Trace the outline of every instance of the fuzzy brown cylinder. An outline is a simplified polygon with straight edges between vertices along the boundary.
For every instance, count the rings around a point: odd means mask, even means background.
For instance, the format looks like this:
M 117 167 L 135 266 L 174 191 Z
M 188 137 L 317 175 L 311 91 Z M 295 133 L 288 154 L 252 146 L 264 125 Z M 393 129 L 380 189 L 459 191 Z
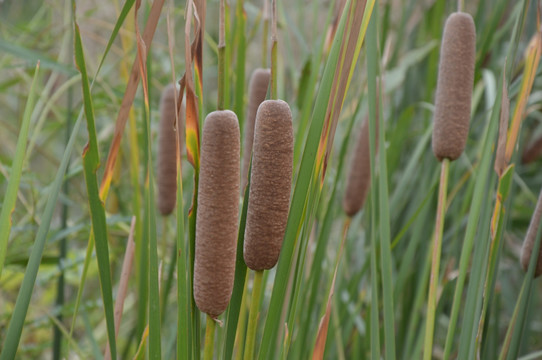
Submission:
M 542 153 L 542 136 L 538 138 L 527 147 L 525 149 L 523 152 L 521 160 L 523 165 L 524 164 L 528 164 L 535 161 L 539 158 Z
M 271 77 L 270 69 L 257 68 L 252 74 L 249 86 L 249 93 L 248 112 L 245 121 L 244 132 L 242 166 L 241 191 L 244 191 L 248 181 L 248 174 L 253 145 L 255 120 L 258 109 L 261 103 L 265 100 Z
M 175 84 L 170 84 L 163 90 L 160 103 L 160 119 L 158 144 L 157 177 L 158 197 L 157 199 L 159 212 L 165 216 L 170 214 L 174 209 L 176 202 L 177 181 L 176 156 L 176 141 L 175 137 L 178 136 L 181 151 L 184 146 L 184 112 L 181 108 L 179 115 L 179 128 L 175 129 L 175 112 L 176 108 L 175 101 Z
M 541 191 L 533 214 L 531 220 L 524 242 L 522 247 L 521 256 L 521 263 L 524 270 L 527 271 L 529 266 L 530 259 L 532 254 L 535 243 L 538 230 L 542 216 L 542 191 Z M 542 274 L 542 245 L 539 250 L 534 276 L 537 277 Z
M 201 148 L 198 203 L 196 225 L 196 241 L 194 275 L 194 297 L 199 310 L 215 318 L 220 315 L 226 309 L 230 299 L 233 287 L 236 255 L 236 245 L 238 233 L 238 215 L 240 188 L 240 134 L 237 116 L 229 110 L 212 112 L 206 117 L 203 129 Z
M 266 100 L 260 106 L 257 113 L 255 128 L 250 191 L 244 243 L 244 260 L 249 268 L 257 271 L 269 269 L 275 266 L 279 256 L 287 223 L 290 199 L 291 181 L 293 166 L 293 140 L 292 115 L 288 104 L 281 100 Z
M 342 205 L 345 212 L 349 217 L 354 217 L 364 204 L 370 185 L 371 176 L 370 169 L 370 144 L 369 119 L 366 117 L 360 129 L 354 153 L 351 159 L 349 172 L 347 180 L 345 192 Z M 378 151 L 378 116 L 376 120 L 375 145 L 375 155 Z
M 445 159 L 456 160 L 464 150 L 468 134 L 470 117 L 472 92 L 474 76 L 476 45 L 476 31 L 472 17 L 466 13 L 453 13 L 448 18 L 445 25 L 441 49 L 436 95 L 432 144 L 433 152 L 439 161 Z

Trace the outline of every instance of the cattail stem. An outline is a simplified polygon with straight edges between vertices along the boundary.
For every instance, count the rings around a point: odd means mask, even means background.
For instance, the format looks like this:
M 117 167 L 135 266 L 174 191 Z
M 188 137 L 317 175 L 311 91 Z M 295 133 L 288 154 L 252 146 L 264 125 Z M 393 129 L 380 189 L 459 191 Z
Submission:
M 161 248 L 163 253 L 166 254 L 167 252 L 167 247 L 169 243 L 168 239 L 169 225 L 168 218 L 164 216 L 163 218 L 162 216 L 162 225 Z
M 445 210 L 447 200 L 446 195 L 449 171 L 450 159 L 444 159 L 441 166 L 441 170 L 439 192 L 435 230 L 432 248 L 432 262 L 428 300 L 424 347 L 424 360 L 430 360 L 432 355 L 434 328 L 436 307 L 437 303 L 436 299 L 437 295 L 438 281 L 442 241 Z
M 236 75 L 235 94 L 234 107 L 233 111 L 237 114 L 240 126 L 243 126 L 244 122 L 244 115 L 245 107 L 244 102 L 245 86 L 244 88 L 245 80 L 246 45 L 246 36 L 245 32 L 246 22 L 246 15 L 244 9 L 244 0 L 236 0 L 235 25 L 234 23 L 235 33 L 235 46 L 237 50 L 236 59 L 237 64 L 235 70 Z
M 262 41 L 262 67 L 265 68 L 267 67 L 267 47 L 268 43 L 269 25 L 269 17 L 268 0 L 264 0 L 263 14 L 263 18 Z
M 245 282 L 243 290 L 242 298 L 239 315 L 238 316 L 238 323 L 236 331 L 235 346 L 237 350 L 235 360 L 243 360 L 243 348 L 242 344 L 244 343 L 246 331 L 246 322 L 247 310 L 246 303 L 248 299 L 248 285 L 250 274 L 247 270 L 245 278 Z
M 458 12 L 462 12 L 464 7 L 464 0 L 458 0 Z
M 204 360 L 213 360 L 214 343 L 215 325 L 215 321 L 212 317 L 208 315 L 207 317 L 206 328 L 205 342 L 204 351 Z
M 225 106 L 225 98 L 224 94 L 225 88 L 225 51 L 226 47 L 225 42 L 225 9 L 224 0 L 220 0 L 219 29 L 218 59 L 218 97 L 217 106 L 218 110 L 224 110 Z
M 255 344 L 255 339 L 257 328 L 257 323 L 259 311 L 258 312 L 262 290 L 262 284 L 263 270 L 261 271 L 255 271 L 251 303 L 249 315 L 249 320 L 246 341 L 245 345 L 244 360 L 251 360 L 254 358 L 253 356 Z
M 276 0 L 272 0 L 272 30 L 271 41 L 272 45 L 271 50 L 271 99 L 278 99 L 277 84 L 277 29 Z
M 167 299 L 171 288 L 173 277 L 176 259 L 176 251 L 171 251 L 169 266 L 165 286 L 162 286 L 160 295 L 161 305 L 160 310 L 161 312 L 160 317 L 162 322 L 164 321 L 167 310 Z M 162 217 L 162 253 L 167 254 L 168 252 L 167 246 L 169 242 L 169 226 L 168 217 Z

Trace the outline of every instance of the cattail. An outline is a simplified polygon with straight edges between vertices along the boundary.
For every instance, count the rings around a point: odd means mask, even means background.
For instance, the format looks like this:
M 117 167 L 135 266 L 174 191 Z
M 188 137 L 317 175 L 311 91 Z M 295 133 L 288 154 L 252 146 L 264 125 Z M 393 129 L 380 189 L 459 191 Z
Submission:
M 473 20 L 469 14 L 460 12 L 451 14 L 447 20 L 445 25 L 442 42 L 436 95 L 432 144 L 433 152 L 439 161 L 445 159 L 454 160 L 458 158 L 464 150 L 468 134 L 471 106 L 471 102 L 474 72 L 476 45 L 476 32 Z
M 174 209 L 176 202 L 177 180 L 176 157 L 176 141 L 175 136 L 178 136 L 180 149 L 183 149 L 183 137 L 184 133 L 183 128 L 183 118 L 184 112 L 182 109 L 179 113 L 179 128 L 175 129 L 175 113 L 176 109 L 175 98 L 175 84 L 169 84 L 163 91 L 160 104 L 160 118 L 158 160 L 157 168 L 158 202 L 158 209 L 161 214 L 165 216 L 170 214 Z
M 253 145 L 255 120 L 258 109 L 261 103 L 265 100 L 271 77 L 270 69 L 257 68 L 252 74 L 249 86 L 249 95 L 248 112 L 244 127 L 243 157 L 242 162 L 242 167 L 241 190 L 244 191 L 248 181 L 248 173 Z
M 527 271 L 528 269 L 530 260 L 533 250 L 540 222 L 542 218 L 542 192 L 541 190 L 536 206 L 535 210 L 532 216 L 530 224 L 522 247 L 521 256 L 521 263 L 524 270 Z M 535 270 L 534 276 L 537 277 L 542 274 L 542 247 L 541 245 L 537 258 L 537 262 Z
M 528 164 L 538 159 L 542 153 L 542 137 L 539 137 L 525 149 L 522 155 L 522 159 L 521 159 L 523 164 Z
M 354 153 L 351 160 L 350 166 L 350 170 L 347 181 L 345 194 L 343 200 L 343 208 L 347 216 L 352 217 L 360 210 L 364 203 L 369 189 L 371 175 L 370 166 L 369 120 L 367 116 L 360 129 Z M 378 150 L 378 114 L 376 119 L 375 146 L 375 155 Z
M 266 100 L 259 106 L 256 119 L 250 190 L 244 242 L 244 260 L 249 268 L 258 271 L 272 268 L 278 260 L 283 240 L 288 216 L 293 165 L 293 140 L 292 115 L 288 104 L 281 100 Z
M 194 275 L 194 298 L 199 309 L 215 319 L 226 309 L 230 299 L 233 287 L 236 255 L 236 244 L 238 232 L 238 220 L 240 165 L 240 136 L 238 120 L 235 114 L 229 110 L 212 112 L 206 118 L 203 129 L 201 149 L 201 156 L 196 231 L 196 241 Z

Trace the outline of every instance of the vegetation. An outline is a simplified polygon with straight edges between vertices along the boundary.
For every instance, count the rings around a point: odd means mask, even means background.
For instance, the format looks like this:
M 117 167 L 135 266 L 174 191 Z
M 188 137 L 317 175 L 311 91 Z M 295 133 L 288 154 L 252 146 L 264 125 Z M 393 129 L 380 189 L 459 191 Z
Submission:
M 435 1 L 343 0 L 328 1 L 158 0 L 25 2 L 6 0 L 0 2 L 0 125 L 0 360 L 17 358 L 252 359 L 533 359 L 542 358 L 542 295 L 538 267 L 542 233 L 535 216 L 522 256 L 522 248 L 542 185 L 540 126 L 542 33 L 537 1 Z M 204 303 L 222 302 L 232 286 L 230 301 L 223 315 L 213 308 L 209 317 L 198 309 L 193 294 L 198 218 L 198 184 L 209 182 L 208 172 L 198 172 L 204 156 L 203 120 L 216 109 L 237 118 L 239 157 L 231 160 L 237 174 L 251 174 L 250 165 L 241 165 L 253 119 L 263 97 L 261 87 L 268 87 L 266 99 L 283 99 L 291 110 L 293 130 L 293 170 L 288 219 L 263 219 L 285 227 L 278 263 L 270 270 L 249 271 L 242 257 L 251 181 L 239 193 L 238 225 L 228 224 L 228 253 L 235 253 L 235 274 L 226 273 L 228 284 L 215 299 L 202 290 Z M 431 144 L 443 30 L 447 18 L 459 9 L 472 16 L 477 36 L 467 142 L 456 145 L 453 155 L 434 155 Z M 170 99 L 169 129 L 184 133 L 160 149 L 160 97 L 167 88 L 180 90 Z M 355 152 L 364 151 L 361 200 L 344 198 Z M 169 153 L 169 197 L 161 187 L 158 152 Z M 250 87 L 249 76 L 256 68 L 272 69 L 269 77 Z M 215 247 L 215 236 L 205 244 L 216 260 L 227 261 Z M 219 276 L 207 268 L 202 276 L 217 280 Z M 444 104 L 455 91 L 440 91 Z M 204 199 L 201 210 L 208 211 L 213 199 Z M 446 141 L 449 130 L 440 130 L 440 141 Z M 167 211 L 158 208 L 158 201 L 167 203 Z M 238 181 L 222 174 L 227 184 Z M 464 101 L 461 116 L 469 113 Z M 460 93 L 471 90 L 463 84 Z

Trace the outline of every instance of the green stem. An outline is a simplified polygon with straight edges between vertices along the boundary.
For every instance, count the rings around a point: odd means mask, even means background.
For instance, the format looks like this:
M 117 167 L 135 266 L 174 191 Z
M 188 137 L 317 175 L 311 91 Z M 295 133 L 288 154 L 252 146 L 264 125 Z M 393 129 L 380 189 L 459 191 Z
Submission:
M 237 55 L 236 60 L 237 62 L 235 72 L 236 76 L 235 93 L 234 111 L 238 117 L 240 129 L 243 129 L 245 108 L 244 107 L 245 72 L 246 52 L 246 37 L 245 33 L 246 17 L 244 9 L 244 0 L 237 0 L 236 12 L 235 16 L 236 20 L 235 38 L 236 36 Z
M 225 86 L 225 45 L 219 45 L 218 50 L 218 95 L 217 110 L 225 110 L 225 98 L 224 94 Z
M 189 226 L 189 256 L 190 262 L 189 266 L 190 272 L 188 275 L 189 288 L 191 293 L 190 295 L 191 303 L 191 333 L 194 334 L 192 346 L 193 354 L 192 353 L 194 359 L 199 359 L 200 350 L 200 313 L 196 305 L 193 293 L 193 280 L 195 257 L 195 236 L 196 226 L 197 200 L 199 177 L 199 169 L 195 169 L 194 180 L 194 189 L 192 201 L 192 206 L 188 216 Z
M 161 289 L 161 321 L 164 322 L 167 311 L 167 301 L 173 284 L 174 274 L 176 266 L 177 258 L 176 244 L 173 244 L 173 249 L 168 249 L 168 237 L 169 239 L 168 224 L 167 217 L 163 217 L 163 235 L 162 233 L 163 241 L 163 253 L 166 254 L 170 252 L 169 266 L 165 284 Z
M 276 0 L 272 0 L 272 36 L 271 43 L 272 41 L 271 54 L 271 99 L 278 99 L 277 88 L 278 88 L 277 83 L 277 33 L 276 5 Z
M 174 251 L 176 256 L 177 282 L 177 322 L 178 326 L 177 337 L 177 358 L 190 358 L 192 351 L 192 346 L 194 334 L 190 331 L 192 326 L 191 317 L 192 312 L 190 307 L 192 296 L 189 277 L 192 273 L 187 264 L 188 259 L 187 254 L 189 246 L 185 238 L 185 218 L 183 192 L 183 184 L 180 151 L 177 151 L 177 207 L 176 220 L 177 224 L 176 245 L 176 251 Z
M 446 201 L 446 194 L 449 170 L 449 159 L 444 159 L 442 163 L 440 181 L 437 213 L 432 253 L 432 265 L 430 279 L 430 283 L 428 299 L 427 312 L 424 347 L 424 360 L 430 360 L 432 353 L 434 329 L 436 307 L 437 303 L 436 299 L 438 286 L 438 281 L 443 231 L 444 220 Z
M 207 315 L 206 332 L 205 339 L 204 356 L 204 360 L 212 360 L 213 358 L 214 342 L 214 337 L 216 324 L 214 319 L 211 316 Z
M 236 360 L 243 360 L 243 349 L 241 344 L 243 344 L 245 339 L 246 325 L 246 320 L 247 312 L 246 305 L 248 290 L 249 271 L 248 273 L 247 271 L 245 281 L 239 314 L 238 319 L 238 323 L 235 340 L 235 346 L 237 349 Z
M 225 30 L 225 11 L 224 0 L 221 0 L 220 3 L 219 26 L 219 33 L 218 56 L 218 99 L 217 106 L 218 110 L 224 110 L 225 106 L 225 98 L 224 94 L 225 88 Z
M 267 51 L 269 28 L 268 5 L 267 7 L 268 2 L 267 1 L 269 0 L 264 0 L 263 18 L 264 18 L 263 22 L 262 37 L 262 68 L 266 68 L 267 66 Z
M 255 338 L 257 327 L 257 322 L 259 313 L 258 309 L 262 292 L 262 284 L 263 270 L 259 271 L 255 271 L 251 303 L 249 317 L 248 330 L 246 336 L 246 341 L 244 357 L 245 360 L 251 360 L 254 358 L 253 356 L 255 344 Z
M 271 99 L 278 99 L 277 82 L 277 42 L 275 38 L 272 42 L 271 55 Z
M 60 240 L 59 247 L 59 254 L 58 265 L 60 271 L 57 286 L 56 306 L 58 310 L 57 319 L 60 324 L 63 320 L 62 311 L 65 299 L 65 294 L 64 290 L 65 286 L 65 272 L 62 264 L 67 254 L 67 237 L 65 236 Z M 72 109 L 73 105 L 73 88 L 70 87 L 68 91 L 68 104 L 66 120 L 66 124 L 65 147 L 69 142 L 71 131 L 71 124 L 73 120 L 73 113 Z M 62 333 L 58 326 L 53 326 L 53 359 L 61 359 L 62 341 Z M 61 213 L 61 229 L 63 230 L 67 229 L 68 208 L 67 204 L 63 202 Z M 68 197 L 69 189 L 69 181 L 66 180 L 63 185 L 63 194 Z M 66 171 L 68 171 L 70 163 L 68 161 Z

